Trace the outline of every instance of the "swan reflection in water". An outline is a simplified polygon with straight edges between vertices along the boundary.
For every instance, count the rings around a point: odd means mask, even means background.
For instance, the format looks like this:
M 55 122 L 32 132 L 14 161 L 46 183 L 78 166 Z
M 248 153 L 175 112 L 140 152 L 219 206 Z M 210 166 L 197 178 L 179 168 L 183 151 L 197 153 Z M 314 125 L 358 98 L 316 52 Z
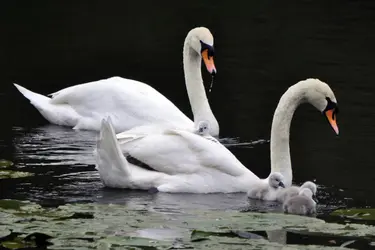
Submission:
M 13 141 L 13 145 L 15 149 L 15 158 L 20 162 L 26 163 L 28 165 L 90 165 L 95 164 L 93 156 L 93 149 L 95 145 L 97 133 L 92 131 L 80 131 L 54 125 L 48 125 L 27 130 L 19 127 L 13 127 L 14 138 Z
M 236 211 L 249 212 L 256 211 L 281 213 L 282 209 L 281 205 L 275 202 L 270 202 L 258 200 L 248 200 L 245 193 L 217 194 L 177 194 L 161 193 L 151 194 L 146 191 L 123 190 L 122 192 L 117 189 L 103 188 L 99 191 L 99 195 L 95 201 L 104 204 L 120 204 L 126 206 L 127 209 L 144 211 L 162 214 L 166 221 L 175 221 L 188 222 L 193 217 L 197 216 L 193 211 Z M 134 231 L 132 236 L 144 237 L 159 240 L 171 240 L 183 237 L 189 230 L 184 228 L 172 229 L 168 228 L 145 228 Z M 273 230 L 264 232 L 264 237 L 271 241 L 283 244 L 286 244 L 286 236 L 287 232 L 283 230 Z M 257 237 L 257 235 L 250 234 L 249 237 Z

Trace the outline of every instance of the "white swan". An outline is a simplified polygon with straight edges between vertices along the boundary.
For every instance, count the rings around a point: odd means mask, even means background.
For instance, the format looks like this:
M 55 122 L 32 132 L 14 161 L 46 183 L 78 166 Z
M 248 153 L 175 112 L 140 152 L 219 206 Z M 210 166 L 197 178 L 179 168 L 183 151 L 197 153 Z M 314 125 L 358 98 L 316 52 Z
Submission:
M 275 196 L 278 192 L 280 187 L 285 189 L 285 186 L 283 182 L 284 178 L 282 174 L 277 172 L 274 172 L 269 175 L 268 179 L 268 183 L 259 183 L 259 185 L 253 185 L 247 193 L 247 197 L 250 199 L 271 200 L 275 200 Z
M 292 197 L 286 200 L 283 204 L 283 208 L 284 212 L 289 214 L 306 215 L 311 215 L 315 213 L 316 213 L 316 203 L 312 198 L 313 192 L 308 188 L 303 188 L 299 191 L 298 195 Z
M 17 84 L 14 84 L 17 88 L 39 111 L 45 119 L 54 124 L 72 127 L 76 129 L 95 130 L 99 131 L 102 118 L 110 116 L 116 132 L 121 132 L 140 125 L 160 123 L 190 129 L 194 129 L 194 123 L 169 100 L 152 87 L 144 83 L 119 77 L 106 79 L 72 86 L 51 94 L 51 98 L 33 92 Z M 207 69 L 212 75 L 217 74 L 213 59 L 213 36 L 207 28 L 199 27 L 191 30 L 186 37 L 183 50 L 183 64 L 187 91 L 195 121 L 207 120 L 210 124 L 210 135 L 219 136 L 219 126 L 208 102 L 201 74 L 201 63 L 202 57 Z
M 199 122 L 198 122 L 196 130 L 194 132 L 199 135 L 204 136 L 209 136 L 209 131 L 210 127 L 208 122 L 206 121 L 201 121 Z
M 293 185 L 287 188 L 280 190 L 276 195 L 276 200 L 280 202 L 284 202 L 288 199 L 299 194 L 299 193 L 303 188 L 307 188 L 311 190 L 313 196 L 315 196 L 317 191 L 317 187 L 316 184 L 310 181 L 307 181 L 300 186 L 300 187 Z
M 222 192 L 226 193 L 235 192 L 246 192 L 253 186 L 263 182 L 268 182 L 268 179 L 262 180 L 247 168 L 225 147 L 221 144 L 186 130 L 168 129 L 159 133 L 144 135 L 131 134 L 128 138 L 123 139 L 121 147 L 116 138 L 110 121 L 104 120 L 97 145 L 96 158 L 96 166 L 105 185 L 110 187 L 140 189 L 156 188 L 162 192 L 176 192 L 207 193 Z M 271 172 L 280 172 L 284 177 L 284 183 L 287 188 L 292 184 L 292 170 L 289 149 L 289 129 L 293 114 L 298 105 L 304 102 L 309 102 L 326 115 L 333 129 L 338 133 L 336 121 L 337 102 L 333 92 L 327 84 L 317 79 L 307 79 L 290 87 L 281 98 L 273 117 L 271 137 Z M 122 153 L 128 154 L 151 167 L 154 171 L 145 169 L 128 163 Z

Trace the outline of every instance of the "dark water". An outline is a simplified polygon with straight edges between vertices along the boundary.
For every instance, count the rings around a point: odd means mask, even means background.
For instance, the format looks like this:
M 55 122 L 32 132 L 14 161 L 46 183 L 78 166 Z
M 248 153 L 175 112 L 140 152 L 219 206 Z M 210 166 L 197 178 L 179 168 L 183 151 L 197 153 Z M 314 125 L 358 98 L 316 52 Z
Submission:
M 143 81 L 156 88 L 178 106 L 182 111 L 191 116 L 183 78 L 182 63 L 182 45 L 187 32 L 195 26 L 206 26 L 214 33 L 216 52 L 215 62 L 218 72 L 213 89 L 209 96 L 212 108 L 220 124 L 221 137 L 238 138 L 242 142 L 269 139 L 272 115 L 280 96 L 292 84 L 309 77 L 315 77 L 327 82 L 335 92 L 340 109 L 338 120 L 341 135 L 335 136 L 325 119 L 312 107 L 305 105 L 297 110 L 291 127 L 291 150 L 295 183 L 313 179 L 321 186 L 319 200 L 321 215 L 328 209 L 339 206 L 356 207 L 375 206 L 375 199 L 372 193 L 375 182 L 375 164 L 372 155 L 375 144 L 375 83 L 375 1 L 277 1 L 190 1 L 183 4 L 175 1 L 124 1 L 116 4 L 107 2 L 86 4 L 74 2 L 29 2 L 7 1 L 1 8 L 0 91 L 1 120 L 0 125 L 0 157 L 16 162 L 15 168 L 35 173 L 34 177 L 0 180 L 0 198 L 30 199 L 49 204 L 80 201 L 147 203 L 150 196 L 136 192 L 126 193 L 103 188 L 93 164 L 92 152 L 96 133 L 87 131 L 81 132 L 49 125 L 17 91 L 11 83 L 16 82 L 36 92 L 47 94 L 68 86 L 118 75 Z M 163 207 L 203 206 L 212 209 L 242 209 L 248 205 L 241 195 L 222 195 L 181 197 L 164 195 L 168 201 L 160 201 Z M 251 147 L 230 147 L 231 151 L 247 166 L 258 175 L 264 177 L 269 173 L 269 143 L 260 143 Z M 204 73 L 205 80 L 209 83 L 210 77 Z

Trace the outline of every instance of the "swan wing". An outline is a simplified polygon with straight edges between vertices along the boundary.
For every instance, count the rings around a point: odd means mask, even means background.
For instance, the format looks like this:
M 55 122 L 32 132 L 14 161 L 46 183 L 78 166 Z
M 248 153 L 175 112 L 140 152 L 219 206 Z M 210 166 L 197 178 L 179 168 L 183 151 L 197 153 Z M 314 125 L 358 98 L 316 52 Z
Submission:
M 249 171 L 238 160 L 226 147 L 219 143 L 188 131 L 179 129 L 166 129 L 163 133 L 143 135 L 131 135 L 126 139 L 121 139 L 120 142 L 122 152 L 129 155 L 146 164 L 157 171 L 170 174 L 186 174 L 197 173 L 206 169 L 204 168 L 213 168 L 228 175 L 237 176 L 241 175 Z
M 160 122 L 169 123 L 174 122 L 193 126 L 193 122 L 184 114 L 169 100 L 149 85 L 133 80 L 116 77 L 106 79 L 72 86 L 51 94 L 51 104 L 68 104 L 81 116 L 97 121 L 97 126 L 100 127 L 100 122 L 102 118 L 110 116 L 117 132 L 123 131 L 131 128 L 149 123 Z

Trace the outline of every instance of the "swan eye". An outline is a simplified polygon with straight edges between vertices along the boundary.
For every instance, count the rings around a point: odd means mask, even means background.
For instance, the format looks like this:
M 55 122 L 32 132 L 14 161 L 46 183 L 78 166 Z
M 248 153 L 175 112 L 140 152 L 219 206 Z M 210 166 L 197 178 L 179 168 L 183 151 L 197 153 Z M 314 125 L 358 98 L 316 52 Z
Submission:
M 327 103 L 327 105 L 323 112 L 324 113 L 325 113 L 330 110 L 332 110 L 332 118 L 334 121 L 336 116 L 339 112 L 339 109 L 336 103 L 331 101 L 332 100 L 328 97 L 326 97 Z
M 323 113 L 329 110 L 336 110 L 335 112 L 337 115 L 338 111 L 338 108 L 336 103 L 332 101 L 329 97 L 326 97 L 327 103 L 327 105 L 323 112 Z
M 201 46 L 201 53 L 206 50 L 207 50 L 208 56 L 209 58 L 214 56 L 214 50 L 213 46 L 207 44 L 201 41 L 200 40 Z

